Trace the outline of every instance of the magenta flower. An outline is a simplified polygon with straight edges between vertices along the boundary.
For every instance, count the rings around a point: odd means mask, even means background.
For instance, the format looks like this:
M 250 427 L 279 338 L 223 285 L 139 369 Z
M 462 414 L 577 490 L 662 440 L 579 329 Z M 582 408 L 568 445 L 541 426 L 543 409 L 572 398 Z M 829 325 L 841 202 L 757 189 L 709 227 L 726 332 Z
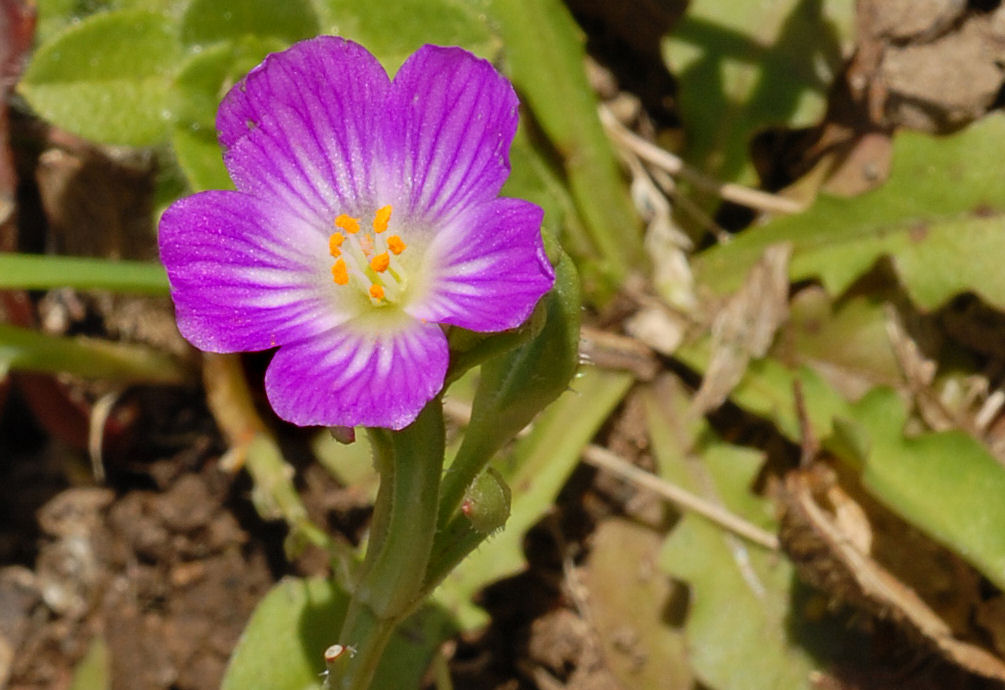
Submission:
M 555 279 L 540 238 L 541 209 L 527 201 L 497 197 L 509 173 L 508 150 L 518 123 L 518 101 L 510 84 L 488 63 L 458 48 L 424 46 L 409 58 L 391 81 L 376 59 L 358 44 L 332 37 L 318 37 L 268 57 L 229 92 L 218 111 L 217 124 L 226 166 L 238 191 L 207 191 L 179 200 L 165 212 L 160 223 L 160 253 L 169 275 L 180 331 L 195 347 L 212 352 L 258 351 L 279 346 L 265 376 L 266 392 L 278 416 L 298 425 L 406 427 L 442 388 L 448 361 L 446 325 L 487 333 L 513 328 L 524 322 Z

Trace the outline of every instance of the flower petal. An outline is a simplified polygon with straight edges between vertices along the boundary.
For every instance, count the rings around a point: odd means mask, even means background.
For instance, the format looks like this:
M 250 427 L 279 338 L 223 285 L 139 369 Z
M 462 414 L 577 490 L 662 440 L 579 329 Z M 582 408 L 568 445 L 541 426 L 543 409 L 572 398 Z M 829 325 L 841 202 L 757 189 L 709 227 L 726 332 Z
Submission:
M 280 206 L 238 191 L 210 191 L 181 199 L 166 210 L 159 224 L 160 257 L 167 270 L 181 334 L 199 349 L 215 352 L 262 350 L 328 330 L 356 315 L 360 305 L 337 290 L 331 279 L 326 236 L 311 225 L 293 216 Z
M 296 44 L 286 51 L 270 55 L 228 93 L 218 113 L 217 124 L 228 170 L 238 190 L 277 198 L 306 218 L 325 223 L 341 212 L 356 214 L 373 205 L 376 181 L 374 162 L 379 155 L 379 129 L 391 84 L 379 62 L 360 45 L 335 37 L 323 36 Z
M 317 337 L 281 347 L 272 360 L 265 377 L 266 391 L 272 407 L 281 418 L 298 425 L 345 426 L 360 425 L 401 429 L 413 422 L 421 410 L 442 388 L 448 360 L 447 338 L 437 325 L 410 320 L 396 329 L 384 332 L 362 319 Z
M 448 48 L 426 45 L 408 58 L 394 78 L 385 140 L 392 165 L 386 167 L 390 174 L 398 175 L 394 186 L 405 191 L 397 201 L 405 203 L 410 217 L 431 223 L 447 219 L 452 212 L 496 197 L 509 173 L 508 151 L 517 127 L 519 101 L 510 83 L 488 63 L 459 48 Z
M 529 317 L 540 297 L 550 289 L 554 281 L 554 272 L 544 252 L 540 229 L 543 211 L 535 205 L 522 200 L 502 198 L 479 206 L 440 229 L 429 248 L 432 275 L 430 294 L 407 310 L 416 318 L 454 325 L 477 331 L 497 331 L 516 327 Z

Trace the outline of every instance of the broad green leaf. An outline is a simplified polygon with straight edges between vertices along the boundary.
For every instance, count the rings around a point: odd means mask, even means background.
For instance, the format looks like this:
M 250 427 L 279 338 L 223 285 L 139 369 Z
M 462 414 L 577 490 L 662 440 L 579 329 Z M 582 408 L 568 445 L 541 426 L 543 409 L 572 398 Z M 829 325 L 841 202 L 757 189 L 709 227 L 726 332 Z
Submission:
M 143 10 L 163 14 L 173 20 L 179 18 L 188 0 L 36 0 L 38 17 L 35 37 L 39 45 L 44 44 L 61 31 L 72 25 L 96 13 L 120 10 Z
M 362 44 L 379 59 L 388 72 L 393 74 L 408 56 L 424 44 L 451 45 L 460 46 L 489 59 L 494 58 L 500 47 L 500 42 L 490 29 L 483 5 L 479 0 L 396 0 L 392 2 L 359 2 L 355 0 L 319 0 L 324 32 L 343 36 Z
M 107 143 L 148 146 L 164 140 L 171 117 L 170 81 L 182 57 L 182 48 L 176 36 L 175 28 L 162 14 L 145 11 L 117 11 L 93 15 L 59 34 L 37 51 L 19 85 L 19 90 L 41 116 L 59 126 L 84 137 Z
M 876 389 L 855 406 L 848 420 L 864 430 L 868 441 L 868 453 L 862 474 L 863 484 L 873 496 L 934 539 L 959 553 L 998 587 L 1005 588 L 1005 468 L 975 439 L 961 431 L 933 432 L 905 438 L 904 431 L 907 415 L 904 404 L 891 389 Z
M 885 186 L 854 199 L 821 197 L 808 212 L 749 229 L 729 243 L 699 255 L 693 263 L 699 280 L 717 291 L 731 290 L 768 245 L 786 241 L 794 244 L 789 276 L 794 280 L 818 278 L 832 295 L 839 295 L 882 257 L 887 255 L 909 294 L 921 308 L 934 309 L 959 292 L 972 290 L 997 308 L 1005 308 L 1005 272 L 1000 270 L 1000 257 L 1005 255 L 1005 234 L 1001 230 L 1005 208 L 1005 187 L 1001 179 L 1001 162 L 1005 157 L 1005 116 L 993 115 L 952 136 L 938 138 L 906 131 L 896 135 L 891 175 Z
M 192 0 L 181 21 L 181 39 L 188 44 L 207 44 L 227 40 L 235 40 L 247 35 L 263 37 L 275 37 L 287 43 L 292 43 L 318 34 L 320 30 L 317 16 L 310 0 L 284 0 L 280 3 L 273 0 Z
M 694 0 L 665 43 L 666 61 L 680 84 L 679 103 L 687 137 L 686 160 L 724 181 L 755 182 L 755 174 L 747 152 L 752 136 L 766 127 L 786 125 L 796 127 L 814 124 L 823 116 L 831 80 L 843 64 L 842 47 L 847 41 L 854 16 L 853 0 L 783 0 L 775 2 L 752 2 L 748 0 Z
M 793 566 L 780 555 L 746 543 L 700 517 L 686 513 L 666 541 L 659 560 L 665 571 L 691 586 L 690 603 L 684 629 L 692 669 L 704 685 L 721 690 L 764 690 L 812 688 L 811 674 L 820 664 L 807 649 L 830 651 L 842 641 L 842 630 L 828 621 L 808 624 L 803 591 L 796 583 Z M 647 412 L 650 437 L 661 475 L 667 480 L 723 504 L 734 513 L 770 530 L 775 526 L 770 502 L 755 495 L 751 488 L 764 458 L 759 452 L 718 442 L 706 435 L 693 460 L 684 457 L 663 416 L 650 403 Z
M 578 461 L 582 450 L 626 393 L 632 382 L 632 377 L 624 373 L 584 367 L 580 376 L 571 385 L 571 390 L 562 396 L 538 417 L 530 434 L 519 441 L 513 451 L 494 465 L 511 489 L 511 516 L 502 532 L 486 541 L 454 570 L 434 593 L 434 599 L 450 611 L 461 628 L 470 629 L 486 623 L 486 614 L 471 603 L 472 596 L 489 583 L 518 572 L 525 567 L 522 546 L 524 533 L 546 512 Z
M 320 578 L 303 579 L 287 578 L 276 585 L 259 604 L 246 627 L 229 663 L 221 688 L 225 690 L 246 690 L 250 688 L 267 688 L 271 690 L 317 690 L 322 686 L 323 650 L 334 643 L 348 604 L 348 596 L 331 582 Z M 429 606 L 415 613 L 401 625 L 391 639 L 373 684 L 375 688 L 417 688 L 434 651 L 450 632 L 443 613 Z

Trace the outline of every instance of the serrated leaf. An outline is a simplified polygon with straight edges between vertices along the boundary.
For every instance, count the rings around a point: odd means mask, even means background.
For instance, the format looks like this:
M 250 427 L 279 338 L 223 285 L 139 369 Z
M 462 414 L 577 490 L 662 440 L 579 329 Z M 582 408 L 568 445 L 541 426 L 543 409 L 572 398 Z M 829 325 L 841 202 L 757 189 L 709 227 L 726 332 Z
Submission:
M 472 596 L 489 583 L 518 572 L 525 566 L 522 548 L 523 535 L 551 505 L 558 492 L 579 460 L 580 453 L 625 394 L 632 383 L 631 375 L 586 367 L 571 386 L 572 390 L 562 396 L 539 416 L 530 435 L 519 441 L 512 453 L 494 465 L 511 489 L 511 516 L 502 532 L 486 541 L 454 570 L 434 593 L 434 599 L 452 612 L 461 629 L 470 629 L 486 623 L 485 613 L 470 602 Z
M 461 46 L 482 57 L 493 59 L 501 44 L 490 28 L 482 4 L 475 0 L 397 0 L 393 2 L 359 2 L 355 0 L 320 0 L 319 4 L 324 30 L 361 43 L 377 57 L 390 74 L 394 73 L 409 55 L 426 43 Z
M 273 0 L 192 0 L 181 21 L 181 39 L 188 44 L 206 44 L 228 40 L 237 40 L 245 36 L 274 37 L 286 43 L 292 43 L 318 34 L 320 30 L 317 16 L 310 0 L 284 0 L 280 3 Z
M 808 366 L 789 367 L 774 358 L 764 358 L 750 363 L 744 377 L 731 394 L 730 399 L 742 408 L 772 421 L 787 438 L 798 444 L 801 434 L 794 391 L 796 383 L 800 386 L 810 426 L 817 438 L 823 438 L 831 434 L 833 418 L 847 414 L 848 403 L 821 375 Z M 702 370 L 706 369 L 709 358 L 707 343 L 690 345 L 679 349 L 675 356 L 689 366 Z
M 857 296 L 835 302 L 819 287 L 810 287 L 799 292 L 790 303 L 790 321 L 785 325 L 774 350 L 774 355 L 790 366 L 810 365 L 848 399 L 857 399 L 874 385 L 900 385 L 903 379 L 887 330 L 887 314 L 880 300 Z
M 795 127 L 815 124 L 823 114 L 832 77 L 842 67 L 842 48 L 851 32 L 854 10 L 853 0 L 785 0 L 767 3 L 744 0 L 695 0 L 664 43 L 668 66 L 678 80 L 680 106 L 688 141 L 685 154 L 688 161 L 720 179 L 753 182 L 755 175 L 747 153 L 751 137 L 764 127 L 786 125 Z
M 1005 233 L 1000 232 L 1005 208 L 1005 187 L 1001 180 L 1001 162 L 1005 156 L 1005 117 L 993 114 L 958 134 L 941 138 L 905 131 L 895 137 L 892 173 L 885 186 L 857 198 L 845 199 L 822 196 L 807 213 L 778 219 L 740 234 L 731 243 L 709 250 L 696 258 L 694 266 L 699 280 L 717 291 L 729 291 L 768 245 L 789 240 L 794 246 L 789 275 L 792 280 L 818 278 L 832 295 L 838 295 L 871 268 L 879 258 L 887 255 L 911 297 L 921 308 L 934 309 L 958 293 L 971 289 L 997 308 L 1005 308 L 1005 272 L 1000 271 L 1000 257 L 1005 255 Z
M 320 578 L 302 579 L 288 577 L 277 584 L 260 602 L 246 627 L 229 663 L 221 688 L 225 690 L 246 690 L 250 688 L 267 688 L 271 690 L 319 690 L 324 668 L 323 651 L 334 642 L 348 603 L 348 596 L 331 582 Z M 447 622 L 440 611 L 427 607 L 414 614 L 401 625 L 391 638 L 372 687 L 393 688 L 417 688 L 434 651 L 448 633 Z
M 582 570 L 583 583 L 589 594 L 591 624 L 603 646 L 606 665 L 624 688 L 659 688 L 663 690 L 690 690 L 693 686 L 682 633 L 666 624 L 665 611 L 679 585 L 666 578 L 656 565 L 661 539 L 654 530 L 624 518 L 611 518 L 600 523 L 591 538 L 590 552 Z
M 175 34 L 175 28 L 164 15 L 146 11 L 117 11 L 94 15 L 67 29 L 37 51 L 19 85 L 19 90 L 42 117 L 80 136 L 107 143 L 148 146 L 164 140 L 172 116 L 170 94 L 171 77 L 182 57 L 182 48 Z
M 867 433 L 869 450 L 862 473 L 863 484 L 874 497 L 937 541 L 954 550 L 978 569 L 999 588 L 1005 589 L 1005 470 L 977 440 L 960 431 L 926 433 L 911 437 L 903 436 L 907 415 L 904 404 L 891 389 L 876 389 L 854 406 L 849 420 Z
M 819 665 L 808 649 L 831 651 L 841 642 L 841 630 L 827 621 L 813 624 L 806 623 L 804 593 L 795 582 L 793 566 L 782 556 L 745 543 L 701 517 L 686 513 L 664 544 L 659 563 L 668 573 L 687 582 L 691 589 L 690 605 L 684 627 L 691 667 L 703 683 L 718 690 L 759 690 L 814 688 L 810 675 Z M 724 444 L 705 434 L 695 458 L 686 459 L 664 418 L 650 399 L 647 409 L 649 432 L 661 475 L 667 480 L 720 503 L 739 516 L 768 529 L 775 527 L 770 502 L 755 495 L 751 488 L 764 459 L 760 452 Z

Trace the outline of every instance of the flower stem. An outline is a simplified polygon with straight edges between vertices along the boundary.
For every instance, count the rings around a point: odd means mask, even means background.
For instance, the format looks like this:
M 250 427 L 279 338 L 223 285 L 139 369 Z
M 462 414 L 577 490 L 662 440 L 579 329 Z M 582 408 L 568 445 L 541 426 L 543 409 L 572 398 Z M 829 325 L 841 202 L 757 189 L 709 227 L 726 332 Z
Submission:
M 367 554 L 340 633 L 339 643 L 355 650 L 355 656 L 348 661 L 340 678 L 331 680 L 342 690 L 361 690 L 369 687 L 384 650 L 398 624 L 419 604 L 424 593 L 423 584 L 436 530 L 440 478 L 444 454 L 444 427 L 441 401 L 437 398 L 430 402 L 412 425 L 398 432 L 376 429 L 369 430 L 376 468 L 381 477 Z

